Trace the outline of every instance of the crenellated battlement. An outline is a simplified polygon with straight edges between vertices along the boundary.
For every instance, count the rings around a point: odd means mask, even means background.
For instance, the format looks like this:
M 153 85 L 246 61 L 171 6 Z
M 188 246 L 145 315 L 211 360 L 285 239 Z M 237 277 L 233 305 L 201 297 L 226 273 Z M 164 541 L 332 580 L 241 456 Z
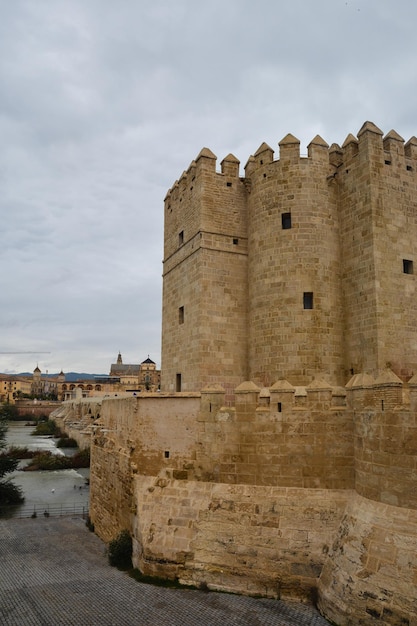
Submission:
M 417 375 L 413 376 L 406 384 L 390 368 L 386 368 L 375 375 L 364 372 L 353 375 L 345 387 L 332 385 L 323 377 L 317 377 L 307 386 L 293 385 L 286 379 L 281 378 L 269 387 L 260 387 L 252 381 L 243 382 L 233 390 L 234 402 L 226 401 L 226 391 L 220 384 L 204 388 L 201 392 L 202 396 L 202 407 L 210 406 L 209 413 L 213 411 L 214 406 L 225 412 L 233 411 L 238 412 L 241 406 L 251 404 L 257 411 L 273 413 L 302 408 L 306 410 L 330 410 L 348 408 L 355 410 L 372 409 L 384 411 L 395 410 L 417 410 Z
M 272 164 L 280 165 L 316 163 L 328 164 L 330 168 L 342 169 L 351 164 L 352 158 L 359 156 L 367 159 L 372 158 L 377 160 L 380 164 L 391 165 L 393 160 L 398 167 L 404 167 L 407 172 L 415 171 L 415 161 L 417 161 L 417 139 L 414 135 L 406 142 L 395 130 L 391 130 L 384 136 L 382 131 L 373 123 L 368 121 L 363 124 L 356 137 L 352 133 L 348 134 L 341 147 L 336 143 L 329 145 L 320 135 L 316 135 L 307 146 L 307 156 L 302 155 L 300 151 L 301 141 L 289 133 L 278 143 L 279 149 L 279 158 L 274 160 L 274 151 L 267 143 L 263 142 L 254 154 L 249 157 L 245 166 L 245 178 L 249 180 L 256 170 Z M 178 189 L 184 191 L 192 178 L 202 172 L 237 178 L 239 177 L 239 160 L 232 154 L 227 155 L 221 162 L 221 168 L 220 172 L 216 170 L 217 157 L 209 148 L 203 148 L 189 167 L 167 192 L 167 197 L 175 199 Z

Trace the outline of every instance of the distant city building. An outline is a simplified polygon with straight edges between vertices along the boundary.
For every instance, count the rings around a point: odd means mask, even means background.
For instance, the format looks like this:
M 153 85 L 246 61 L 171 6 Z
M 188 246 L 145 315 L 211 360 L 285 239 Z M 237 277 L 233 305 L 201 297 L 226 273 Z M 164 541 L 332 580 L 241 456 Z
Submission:
M 31 394 L 31 378 L 20 376 L 16 376 L 4 374 L 0 374 L 0 402 L 14 403 L 16 400 L 24 394 Z
M 156 369 L 156 364 L 149 357 L 139 364 L 123 364 L 121 352 L 119 352 L 116 363 L 111 365 L 109 376 L 97 376 L 90 378 L 82 378 L 67 382 L 65 373 L 61 370 L 59 374 L 43 374 L 38 364 L 31 375 L 23 376 L 13 376 L 5 374 L 0 374 L 0 402 L 15 403 L 18 399 L 26 397 L 63 401 L 73 399 L 79 389 L 82 397 L 89 397 L 100 396 L 112 393 L 123 393 L 128 392 L 137 393 L 158 391 L 160 387 L 160 370 Z
M 160 370 L 156 370 L 156 364 L 149 357 L 140 364 L 124 364 L 121 353 L 119 352 L 116 363 L 111 364 L 109 376 L 97 376 L 92 379 L 78 380 L 70 382 L 64 382 L 59 389 L 59 397 L 62 401 L 74 398 L 77 390 L 81 390 L 82 397 L 102 396 L 102 395 L 128 392 L 135 393 L 141 393 L 146 391 L 155 392 L 160 388 Z
M 47 375 L 43 376 L 39 367 L 37 366 L 33 373 L 30 394 L 36 397 L 47 397 L 54 400 L 59 400 L 62 392 L 62 386 L 65 381 L 65 375 L 62 370 L 58 375 Z
M 156 364 L 149 357 L 139 364 L 124 364 L 121 353 L 119 352 L 116 363 L 112 364 L 110 370 L 110 377 L 118 377 L 121 386 L 128 388 L 134 387 L 138 391 L 157 391 L 160 386 L 160 370 L 156 370 Z

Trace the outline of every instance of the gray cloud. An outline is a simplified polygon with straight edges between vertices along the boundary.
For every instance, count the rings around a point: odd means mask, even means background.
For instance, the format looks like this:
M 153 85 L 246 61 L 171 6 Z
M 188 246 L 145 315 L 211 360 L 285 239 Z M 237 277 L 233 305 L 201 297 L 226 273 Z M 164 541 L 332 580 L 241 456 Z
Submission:
M 138 362 L 149 355 L 160 364 L 161 284 L 163 245 L 163 200 L 166 192 L 204 145 L 210 148 L 220 160 L 231 151 L 244 163 L 264 140 L 274 148 L 288 131 L 302 140 L 302 152 L 317 133 L 330 143 L 342 143 L 349 132 L 356 133 L 367 118 L 387 133 L 392 127 L 406 139 L 417 133 L 417 92 L 414 68 L 417 46 L 413 31 L 417 16 L 417 7 L 412 0 L 327 0 L 282 2 L 238 0 L 202 2 L 187 0 L 125 0 L 119 4 L 108 0 L 16 1 L 3 8 L 0 29 L 0 210 L 2 241 L 0 249 L 0 289 L 3 305 L 0 311 L 1 351 L 51 351 L 51 355 L 0 355 L 0 371 L 33 370 L 38 361 L 42 370 L 80 370 L 105 373 L 120 349 L 126 361 Z

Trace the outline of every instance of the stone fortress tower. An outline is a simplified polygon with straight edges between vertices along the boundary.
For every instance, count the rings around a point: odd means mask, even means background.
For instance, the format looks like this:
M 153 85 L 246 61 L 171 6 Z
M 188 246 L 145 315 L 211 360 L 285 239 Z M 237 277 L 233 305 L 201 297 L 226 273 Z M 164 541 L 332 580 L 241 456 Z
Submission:
M 304 585 L 313 559 L 318 564 L 317 587 L 321 612 L 339 625 L 414 624 L 417 617 L 417 332 L 416 293 L 417 189 L 417 137 L 405 142 L 394 130 L 385 135 L 372 122 L 366 122 L 355 137 L 349 134 L 342 146 L 327 143 L 318 135 L 309 143 L 307 157 L 300 156 L 299 140 L 288 134 L 279 144 L 279 160 L 264 142 L 246 164 L 244 177 L 239 176 L 239 161 L 229 153 L 216 173 L 216 157 L 205 147 L 167 194 L 165 201 L 165 245 L 163 283 L 162 392 L 202 393 L 196 461 L 204 479 L 249 495 L 254 502 L 266 485 L 270 490 L 247 523 L 253 530 L 257 510 L 277 511 L 275 488 L 288 489 L 286 505 L 292 507 L 291 531 L 283 542 L 285 506 L 274 521 L 279 529 L 270 545 L 281 546 L 269 567 L 289 582 L 296 571 L 303 573 L 296 584 Z M 317 543 L 307 528 L 317 520 L 334 520 L 335 505 L 346 497 L 330 551 L 324 542 L 312 558 Z M 326 513 L 315 511 L 310 521 L 297 521 L 296 506 L 287 499 L 300 488 L 300 499 L 323 497 L 329 507 Z M 285 575 L 285 561 L 298 550 L 294 532 L 306 533 L 309 558 L 301 565 L 293 563 Z M 238 553 L 233 553 L 229 571 L 237 569 Z M 243 520 L 236 515 L 236 526 L 242 534 Z M 242 550 L 253 543 L 249 532 Z M 260 539 L 255 548 L 258 558 L 262 551 Z M 308 520 L 307 508 L 300 516 Z
M 68 422 L 81 412 L 89 424 L 93 415 L 90 486 L 90 514 L 97 533 L 107 541 L 127 527 L 133 535 L 133 564 L 147 575 L 175 578 L 187 584 L 275 598 L 314 599 L 321 612 L 337 626 L 417 625 L 417 315 L 416 311 L 417 171 L 417 138 L 406 142 L 393 130 L 385 136 L 372 122 L 366 122 L 355 137 L 349 134 L 342 147 L 327 144 L 318 135 L 309 143 L 307 157 L 301 157 L 299 141 L 289 134 L 280 142 L 279 160 L 264 142 L 247 163 L 244 177 L 239 177 L 239 161 L 229 153 L 217 173 L 215 155 L 205 147 L 167 194 L 165 201 L 165 230 L 161 391 L 128 398 L 104 398 L 99 404 L 69 407 Z
M 372 122 L 366 122 L 355 137 L 349 135 L 341 148 L 336 143 L 330 147 L 317 135 L 309 144 L 307 157 L 300 156 L 300 141 L 288 134 L 279 144 L 279 159 L 274 161 L 274 152 L 265 142 L 247 162 L 244 177 L 239 176 L 239 161 L 230 154 L 221 163 L 221 172 L 216 172 L 216 156 L 205 147 L 166 195 L 165 212 L 162 355 L 162 391 L 194 391 L 218 382 L 229 392 L 245 379 L 267 388 L 282 376 L 295 385 L 305 385 L 321 375 L 333 385 L 345 385 L 353 375 L 363 371 L 375 374 L 388 366 L 405 382 L 417 371 L 417 319 L 415 308 L 414 256 L 417 233 L 417 140 L 414 136 L 406 143 L 394 130 L 384 135 Z

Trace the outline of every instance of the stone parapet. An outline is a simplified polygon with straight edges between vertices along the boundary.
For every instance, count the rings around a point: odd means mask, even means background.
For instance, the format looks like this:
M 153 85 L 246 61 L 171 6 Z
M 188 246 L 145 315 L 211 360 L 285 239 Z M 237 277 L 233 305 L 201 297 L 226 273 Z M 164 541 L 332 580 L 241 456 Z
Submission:
M 375 375 L 356 374 L 345 388 L 331 386 L 320 376 L 303 388 L 283 379 L 264 389 L 247 380 L 234 389 L 235 403 L 229 403 L 225 389 L 219 385 L 206 386 L 201 393 L 151 394 L 147 397 L 104 399 L 93 421 L 90 514 L 99 536 L 108 541 L 126 527 L 133 533 L 135 564 L 148 574 L 176 578 L 183 582 L 247 594 L 310 599 L 319 587 L 321 610 L 334 621 L 338 605 L 338 624 L 372 624 L 377 614 L 388 624 L 398 624 L 401 616 L 414 609 L 397 587 L 403 567 L 408 595 L 417 585 L 415 564 L 404 555 L 417 552 L 415 484 L 417 450 L 416 439 L 415 382 L 402 383 L 391 371 L 385 370 Z M 367 579 L 372 583 L 369 597 L 364 594 Z M 396 531 L 394 520 L 405 520 Z M 87 403 L 81 413 L 88 416 Z

